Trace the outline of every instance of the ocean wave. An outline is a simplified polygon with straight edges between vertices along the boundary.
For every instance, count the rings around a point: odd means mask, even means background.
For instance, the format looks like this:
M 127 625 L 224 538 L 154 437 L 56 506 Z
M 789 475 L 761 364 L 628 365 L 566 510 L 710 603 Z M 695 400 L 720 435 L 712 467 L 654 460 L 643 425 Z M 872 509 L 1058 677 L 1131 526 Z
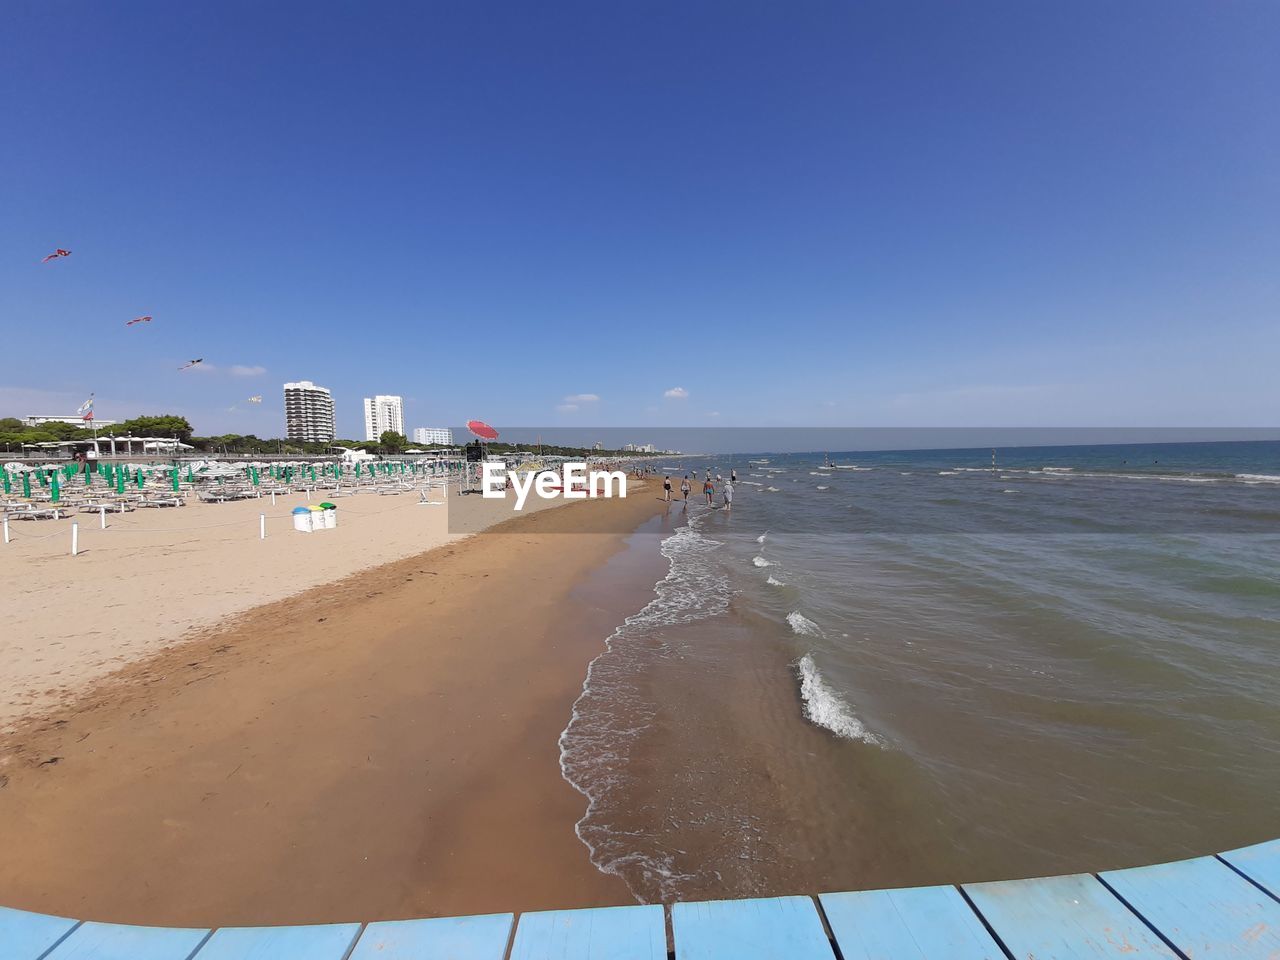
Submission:
M 828 684 L 815 664 L 811 654 L 806 654 L 796 663 L 804 715 L 811 723 L 824 728 L 842 738 L 859 741 L 872 745 L 882 746 L 881 741 L 867 730 L 843 697 Z
M 764 489 L 768 492 L 780 492 L 780 488 L 778 488 L 771 486 L 769 486 Z
M 820 627 L 813 621 L 806 617 L 798 611 L 793 611 L 787 615 L 786 619 L 795 634 L 800 635 L 821 637 L 822 633 Z
M 762 544 L 766 542 L 768 532 L 765 533 L 756 538 L 756 542 L 759 544 Z
M 785 583 L 777 579 L 772 575 L 767 576 L 766 584 L 773 586 L 785 586 Z
M 952 470 L 946 470 L 942 471 L 938 471 L 938 475 L 943 476 L 951 476 L 958 475 L 958 471 Z
M 761 556 L 755 556 L 752 561 L 754 566 L 761 568 L 775 565 L 772 562 Z
M 823 485 L 819 485 L 815 488 L 820 491 L 825 491 L 830 489 L 830 487 Z
M 1251 483 L 1280 483 L 1280 475 L 1260 474 L 1234 474 L 1235 478 L 1241 480 Z

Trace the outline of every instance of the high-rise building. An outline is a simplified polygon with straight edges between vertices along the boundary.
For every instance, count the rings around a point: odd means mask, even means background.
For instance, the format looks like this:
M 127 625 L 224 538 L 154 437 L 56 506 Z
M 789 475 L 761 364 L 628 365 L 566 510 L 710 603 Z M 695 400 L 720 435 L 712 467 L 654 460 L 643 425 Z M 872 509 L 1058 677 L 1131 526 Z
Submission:
M 451 428 L 434 428 L 420 427 L 414 429 L 412 439 L 414 443 L 426 445 L 437 444 L 452 446 L 453 442 L 453 436 Z
M 283 384 L 287 438 L 291 440 L 309 442 L 332 442 L 336 435 L 335 407 L 330 390 L 306 380 Z
M 378 441 L 383 432 L 388 431 L 404 434 L 403 404 L 402 397 L 390 395 L 381 395 L 364 399 L 366 441 Z

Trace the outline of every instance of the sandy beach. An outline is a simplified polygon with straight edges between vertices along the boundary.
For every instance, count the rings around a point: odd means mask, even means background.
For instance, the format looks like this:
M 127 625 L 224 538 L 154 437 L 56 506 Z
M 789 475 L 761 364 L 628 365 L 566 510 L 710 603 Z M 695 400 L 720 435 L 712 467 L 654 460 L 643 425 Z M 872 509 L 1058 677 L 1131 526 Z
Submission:
M 24 576 L 7 580 L 3 702 L 10 728 L 0 741 L 0 829 L 7 841 L 0 867 L 0 903 L 103 920 L 181 925 L 321 922 L 630 902 L 624 884 L 595 870 L 572 830 L 586 803 L 559 775 L 557 741 L 586 670 L 609 627 L 644 599 L 621 592 L 585 603 L 574 588 L 625 544 L 619 527 L 635 528 L 662 506 L 636 484 L 630 497 L 547 508 L 462 540 L 449 535 L 444 509 L 416 507 L 416 495 L 344 499 L 339 529 L 307 536 L 289 531 L 282 501 L 266 541 L 257 540 L 258 501 L 122 516 L 105 532 L 82 520 L 84 554 L 71 559 L 56 537 L 14 539 Z M 504 505 L 473 497 L 453 499 L 451 509 L 505 511 Z M 228 524 L 196 531 L 196 521 Z

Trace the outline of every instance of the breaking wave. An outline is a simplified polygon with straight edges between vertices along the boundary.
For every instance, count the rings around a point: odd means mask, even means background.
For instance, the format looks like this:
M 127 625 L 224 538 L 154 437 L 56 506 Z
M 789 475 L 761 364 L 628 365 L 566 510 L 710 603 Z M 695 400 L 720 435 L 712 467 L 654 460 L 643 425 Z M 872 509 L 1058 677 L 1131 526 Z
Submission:
M 845 699 L 828 684 L 817 667 L 811 654 L 806 654 L 795 664 L 800 682 L 800 694 L 806 719 L 844 739 L 855 740 L 878 746 L 883 745 L 879 738 L 870 733 L 852 711 Z

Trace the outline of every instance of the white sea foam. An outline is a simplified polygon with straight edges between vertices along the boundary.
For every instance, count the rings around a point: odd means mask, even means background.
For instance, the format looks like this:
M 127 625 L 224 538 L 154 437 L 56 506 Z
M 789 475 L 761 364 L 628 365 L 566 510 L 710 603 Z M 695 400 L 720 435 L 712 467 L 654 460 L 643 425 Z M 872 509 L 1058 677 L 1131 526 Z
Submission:
M 676 893 L 681 882 L 692 878 L 678 872 L 673 859 L 667 851 L 637 852 L 632 838 L 613 833 L 608 824 L 630 747 L 654 719 L 654 706 L 646 692 L 635 686 L 646 657 L 666 655 L 660 632 L 665 625 L 689 623 L 720 615 L 727 609 L 733 590 L 713 558 L 723 543 L 700 535 L 695 517 L 662 542 L 661 551 L 671 564 L 665 578 L 654 586 L 655 595 L 640 612 L 626 619 L 606 641 L 606 649 L 592 661 L 569 722 L 559 739 L 561 772 L 565 780 L 588 799 L 587 811 L 574 828 L 598 870 L 621 877 L 636 896 L 659 894 L 667 900 Z
M 1002 490 L 1002 493 L 1007 494 L 1015 494 L 1020 492 L 1014 489 L 1007 488 Z
M 767 537 L 767 530 L 766 533 L 759 536 L 756 540 L 757 543 L 762 544 L 766 541 Z
M 778 488 L 771 486 L 769 486 L 764 489 L 768 492 L 780 492 L 780 488 Z
M 820 491 L 825 491 L 830 489 L 830 486 L 819 485 L 815 488 Z
M 793 611 L 787 615 L 786 619 L 794 632 L 799 635 L 812 636 L 822 636 L 821 628 L 813 621 L 806 617 L 798 611 Z
M 774 586 L 785 586 L 785 583 L 777 579 L 772 575 L 767 576 L 766 584 Z
M 1234 478 L 1253 483 L 1280 483 L 1280 475 L 1260 474 L 1236 474 Z
M 852 711 L 845 699 L 827 683 L 814 662 L 811 654 L 806 654 L 795 664 L 799 677 L 804 716 L 811 722 L 830 731 L 840 737 L 880 746 L 882 742 L 869 732 Z
M 945 470 L 943 471 L 939 471 L 939 475 L 946 476 L 951 476 L 958 475 L 958 471 L 951 470 L 949 471 Z
M 772 562 L 761 556 L 755 556 L 752 561 L 754 566 L 761 568 L 775 565 Z

